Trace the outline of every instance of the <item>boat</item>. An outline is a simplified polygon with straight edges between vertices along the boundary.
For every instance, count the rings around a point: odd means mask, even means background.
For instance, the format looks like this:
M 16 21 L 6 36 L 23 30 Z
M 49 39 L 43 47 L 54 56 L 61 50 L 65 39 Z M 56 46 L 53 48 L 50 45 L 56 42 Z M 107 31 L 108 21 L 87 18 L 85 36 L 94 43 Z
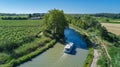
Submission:
M 70 42 L 67 44 L 66 45 L 64 48 L 64 53 L 71 53 L 73 48 L 73 45 L 75 45 L 71 42 Z

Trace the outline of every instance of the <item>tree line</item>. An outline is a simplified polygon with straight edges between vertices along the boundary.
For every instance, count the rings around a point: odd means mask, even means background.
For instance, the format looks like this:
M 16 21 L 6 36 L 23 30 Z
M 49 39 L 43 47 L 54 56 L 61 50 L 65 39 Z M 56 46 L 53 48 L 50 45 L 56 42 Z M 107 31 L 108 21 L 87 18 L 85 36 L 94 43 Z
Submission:
M 92 14 L 93 16 L 98 17 L 104 17 L 116 19 L 120 19 L 120 13 L 117 14 L 113 13 L 100 13 L 96 14 Z
M 1 17 L 2 20 L 27 20 L 29 18 L 27 17 L 12 17 L 8 16 L 10 17 Z

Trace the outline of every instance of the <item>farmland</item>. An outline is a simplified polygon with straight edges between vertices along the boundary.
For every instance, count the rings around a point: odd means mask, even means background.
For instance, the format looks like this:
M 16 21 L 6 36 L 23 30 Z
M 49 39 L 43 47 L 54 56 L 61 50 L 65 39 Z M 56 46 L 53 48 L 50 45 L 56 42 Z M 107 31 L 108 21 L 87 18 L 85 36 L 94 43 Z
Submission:
M 51 41 L 51 38 L 47 37 L 44 35 L 41 36 L 39 35 L 42 30 L 42 24 L 43 24 L 42 20 L 0 20 L 0 65 L 3 64 L 1 65 L 9 63 L 11 60 L 20 58 L 21 57 L 26 55 L 27 54 L 32 52 L 36 50 L 36 48 L 38 48 L 44 46 L 43 44 L 47 43 L 47 42 Z
M 108 31 L 118 35 L 120 35 L 120 24 L 107 23 L 100 23 L 104 26 L 105 26 Z
M 42 20 L 0 20 L 0 27 L 2 27 L 7 26 L 5 27 L 14 26 L 12 27 L 17 26 L 15 27 L 21 26 L 21 27 L 25 26 L 29 27 L 27 26 L 35 26 L 33 27 L 38 26 L 40 26 L 42 24 Z

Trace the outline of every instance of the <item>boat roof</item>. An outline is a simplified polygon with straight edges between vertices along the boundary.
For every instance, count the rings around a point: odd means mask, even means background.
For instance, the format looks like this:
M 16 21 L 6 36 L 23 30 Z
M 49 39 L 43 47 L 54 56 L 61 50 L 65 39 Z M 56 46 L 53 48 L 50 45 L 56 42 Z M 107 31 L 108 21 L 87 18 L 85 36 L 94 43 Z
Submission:
M 67 44 L 66 44 L 65 48 L 69 48 L 73 46 L 73 43 L 71 42 Z

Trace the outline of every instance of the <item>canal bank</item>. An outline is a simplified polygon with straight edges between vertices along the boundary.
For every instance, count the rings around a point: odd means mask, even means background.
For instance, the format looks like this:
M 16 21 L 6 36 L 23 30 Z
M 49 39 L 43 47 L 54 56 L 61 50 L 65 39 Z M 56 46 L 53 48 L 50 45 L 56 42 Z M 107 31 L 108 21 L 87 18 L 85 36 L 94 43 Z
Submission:
M 32 60 L 20 65 L 20 66 L 17 67 L 82 67 L 86 58 L 88 53 L 87 46 L 86 44 L 78 34 L 78 33 L 73 30 L 68 28 L 67 30 L 66 28 L 64 35 L 65 33 L 66 42 L 73 42 L 75 44 L 76 48 L 75 48 L 73 53 L 71 54 L 66 54 L 63 52 L 64 48 L 65 45 L 58 43 L 52 48 L 51 48 L 42 54 L 37 56 L 38 57 L 33 58 Z

